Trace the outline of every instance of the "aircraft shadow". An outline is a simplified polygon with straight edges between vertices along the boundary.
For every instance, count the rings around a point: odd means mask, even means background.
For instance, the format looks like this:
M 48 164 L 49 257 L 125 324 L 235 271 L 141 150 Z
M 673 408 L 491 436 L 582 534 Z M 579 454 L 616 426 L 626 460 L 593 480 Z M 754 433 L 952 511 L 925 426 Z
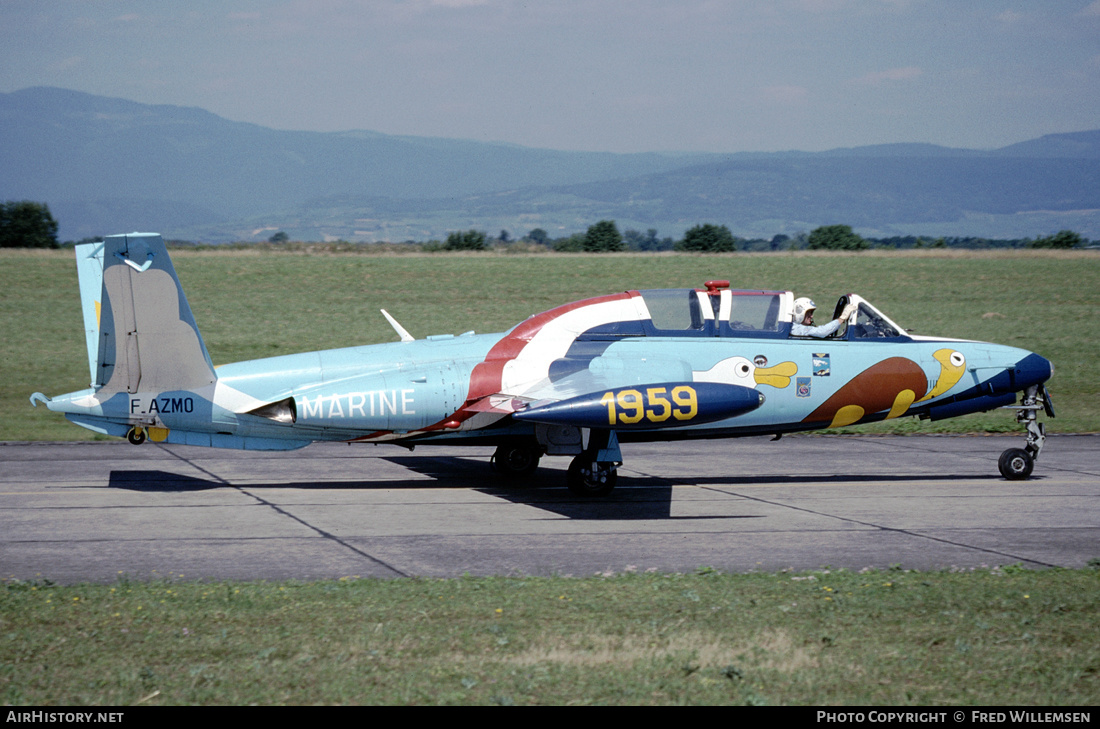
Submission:
M 289 481 L 274 483 L 235 483 L 156 470 L 111 471 L 108 487 L 146 493 L 186 493 L 220 489 L 297 489 L 340 490 L 465 489 L 474 490 L 572 519 L 602 519 L 625 520 L 673 518 L 670 513 L 672 484 L 665 479 L 645 478 L 619 479 L 624 487 L 607 497 L 596 499 L 580 499 L 570 493 L 564 484 L 564 473 L 553 472 L 515 481 L 497 478 L 486 472 L 487 466 L 482 462 L 475 476 L 461 468 L 441 468 L 437 463 L 409 469 L 431 477 L 435 481 L 413 480 Z
M 737 515 L 697 517 L 671 514 L 672 489 L 677 482 L 703 486 L 734 488 L 753 485 L 792 485 L 850 483 L 879 483 L 896 484 L 903 488 L 910 484 L 956 479 L 956 475 L 870 474 L 848 475 L 734 475 L 670 478 L 621 474 L 616 490 L 607 497 L 588 499 L 575 497 L 564 485 L 565 472 L 559 469 L 543 469 L 526 478 L 512 480 L 495 476 L 485 462 L 458 457 L 420 457 L 409 456 L 384 459 L 409 471 L 428 477 L 432 481 L 400 479 L 374 480 L 308 480 L 235 484 L 228 481 L 184 475 L 158 470 L 120 470 L 111 472 L 108 487 L 145 493 L 180 493 L 219 489 L 403 490 L 421 488 L 470 489 L 571 519 L 625 521 L 651 519 L 737 519 L 758 517 Z M 970 479 L 999 480 L 998 475 L 966 476 Z

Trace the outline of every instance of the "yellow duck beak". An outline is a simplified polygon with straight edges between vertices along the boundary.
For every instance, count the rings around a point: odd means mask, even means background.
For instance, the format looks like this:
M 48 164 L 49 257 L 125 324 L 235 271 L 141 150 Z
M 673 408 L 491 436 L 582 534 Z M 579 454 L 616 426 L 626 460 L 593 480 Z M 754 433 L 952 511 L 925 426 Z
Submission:
M 784 388 L 790 385 L 791 379 L 797 372 L 797 364 L 793 362 L 784 362 L 771 367 L 761 368 L 757 368 L 754 373 L 754 378 L 757 384 L 764 384 L 778 388 Z

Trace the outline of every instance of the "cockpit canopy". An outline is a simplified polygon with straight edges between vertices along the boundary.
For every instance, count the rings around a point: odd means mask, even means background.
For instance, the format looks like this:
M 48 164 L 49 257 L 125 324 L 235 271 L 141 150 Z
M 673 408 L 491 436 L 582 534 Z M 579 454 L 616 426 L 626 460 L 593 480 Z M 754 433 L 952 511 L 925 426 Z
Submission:
M 646 334 L 671 336 L 694 332 L 708 336 L 759 336 L 775 338 L 785 336 L 789 332 L 793 297 L 787 292 L 765 291 L 738 291 L 711 288 L 705 292 L 693 289 L 645 290 L 639 292 L 649 312 L 652 329 Z
M 603 341 L 629 337 L 715 337 L 773 339 L 811 339 L 807 337 L 791 337 L 795 296 L 791 291 L 731 290 L 725 281 L 710 281 L 705 289 L 654 289 L 628 292 L 637 307 L 637 317 L 608 321 L 575 333 L 579 341 Z M 858 295 L 848 294 L 841 297 L 830 320 L 837 318 L 849 303 L 856 304 L 855 312 L 827 339 L 840 340 L 893 339 L 908 338 L 904 331 Z
M 732 290 L 719 285 L 727 282 L 708 282 L 707 290 L 679 289 L 643 290 L 639 292 L 650 315 L 649 321 L 642 323 L 647 336 L 716 336 L 762 338 L 790 338 L 793 320 L 794 294 L 789 291 Z M 903 330 L 860 296 L 848 293 L 840 298 L 829 320 L 837 318 L 849 303 L 855 304 L 855 311 L 828 340 L 896 339 L 907 336 Z

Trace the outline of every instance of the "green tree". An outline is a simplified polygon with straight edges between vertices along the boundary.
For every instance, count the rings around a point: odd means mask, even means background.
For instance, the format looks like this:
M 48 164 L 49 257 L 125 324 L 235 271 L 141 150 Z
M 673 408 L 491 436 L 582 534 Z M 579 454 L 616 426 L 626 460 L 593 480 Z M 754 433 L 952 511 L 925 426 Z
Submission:
M 526 237 L 529 240 L 539 245 L 546 245 L 549 241 L 548 232 L 541 228 L 535 228 L 528 233 Z
M 273 243 L 283 243 L 288 242 L 289 238 L 288 234 L 283 231 L 279 231 L 268 238 L 268 242 Z
M 604 220 L 589 227 L 584 239 L 583 249 L 587 252 L 611 252 L 624 250 L 623 239 L 614 221 Z
M 58 248 L 57 238 L 58 224 L 52 216 L 46 204 L 23 200 L 0 203 L 0 248 Z
M 1079 234 L 1070 230 L 1063 230 L 1052 236 L 1043 237 L 1030 242 L 1028 247 L 1035 248 L 1050 248 L 1065 249 L 1077 247 L 1083 243 L 1083 237 Z
M 628 229 L 623 232 L 623 238 L 624 244 L 627 250 L 636 251 L 642 250 L 645 243 L 645 238 L 642 233 L 634 229 Z
M 448 236 L 444 246 L 444 250 L 484 250 L 486 246 L 486 234 L 472 229 L 465 232 L 452 232 Z
M 831 225 L 817 228 L 810 233 L 807 243 L 807 249 L 830 250 L 863 250 L 870 247 L 869 243 L 859 235 L 854 233 L 849 225 Z
M 735 238 L 726 226 L 717 226 L 710 224 L 701 224 L 686 231 L 684 239 L 677 244 L 677 250 L 697 252 L 730 252 L 736 250 Z

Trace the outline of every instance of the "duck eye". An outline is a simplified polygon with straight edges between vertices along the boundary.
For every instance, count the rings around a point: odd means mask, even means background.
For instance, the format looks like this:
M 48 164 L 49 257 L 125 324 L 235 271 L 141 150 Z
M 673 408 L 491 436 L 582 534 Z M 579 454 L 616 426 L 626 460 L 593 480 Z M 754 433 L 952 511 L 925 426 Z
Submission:
M 958 367 L 962 367 L 965 363 L 965 359 L 963 355 L 959 352 L 953 352 L 950 356 L 950 361 L 952 365 Z

